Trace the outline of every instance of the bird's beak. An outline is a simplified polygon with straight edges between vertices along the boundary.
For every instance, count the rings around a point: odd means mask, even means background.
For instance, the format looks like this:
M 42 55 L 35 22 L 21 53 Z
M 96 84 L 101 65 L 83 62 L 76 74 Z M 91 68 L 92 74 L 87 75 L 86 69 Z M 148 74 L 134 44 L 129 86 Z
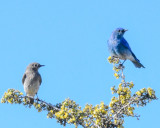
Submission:
M 40 65 L 40 67 L 46 66 L 44 65 Z
M 124 29 L 124 32 L 128 31 L 128 29 Z

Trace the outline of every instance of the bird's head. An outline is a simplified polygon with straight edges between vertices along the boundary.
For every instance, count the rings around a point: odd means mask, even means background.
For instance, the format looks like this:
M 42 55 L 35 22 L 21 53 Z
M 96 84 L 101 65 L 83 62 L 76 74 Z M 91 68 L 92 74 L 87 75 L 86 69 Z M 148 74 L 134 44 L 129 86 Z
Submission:
M 123 37 L 123 36 L 126 31 L 129 31 L 127 29 L 119 28 L 118 28 L 114 30 L 112 34 L 114 37 L 115 38 L 119 38 Z
M 41 65 L 38 63 L 34 62 L 34 63 L 29 64 L 27 68 L 28 69 L 36 71 L 38 71 L 39 68 L 43 66 L 44 66 L 46 65 Z

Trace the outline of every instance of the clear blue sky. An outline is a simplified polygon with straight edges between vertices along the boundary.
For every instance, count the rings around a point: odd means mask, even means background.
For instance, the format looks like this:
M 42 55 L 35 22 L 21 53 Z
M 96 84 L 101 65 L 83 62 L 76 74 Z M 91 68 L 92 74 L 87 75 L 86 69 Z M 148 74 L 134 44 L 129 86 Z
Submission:
M 113 30 L 118 27 L 122 27 L 130 30 L 124 35 L 137 57 L 146 68 L 144 69 L 136 69 L 132 63 L 128 61 L 125 64 L 126 68 L 125 73 L 127 81 L 133 81 L 135 84 L 134 92 L 144 87 L 151 87 L 156 90 L 157 95 L 159 98 L 160 88 L 159 81 L 160 77 L 159 72 L 160 55 L 159 57 L 160 37 L 160 0 L 155 0 L 148 2 L 145 0 L 136 0 L 132 1 L 124 0 L 82 0 L 78 1 L 72 0 L 26 0 L 10 0 L 6 1 L 0 1 L 0 56 L 1 60 L 0 67 L 1 77 L 0 97 L 7 89 L 12 88 L 17 89 L 24 92 L 21 80 L 26 67 L 30 62 L 38 62 L 47 66 L 40 69 L 40 71 L 43 81 L 38 94 L 40 98 L 53 104 L 61 102 L 69 97 L 77 102 L 82 108 L 87 103 L 95 105 L 103 101 L 108 104 L 112 96 L 109 88 L 113 85 L 117 85 L 121 81 L 114 79 L 113 74 L 112 65 L 107 62 L 107 58 L 109 55 L 107 48 L 107 41 Z M 39 113 L 33 108 L 26 108 L 22 105 L 0 104 L 0 127 L 11 128 L 34 128 L 42 128 L 47 127 L 60 128 L 64 127 L 59 124 L 57 124 L 55 119 L 46 119 L 46 112 Z M 134 118 L 126 118 L 124 126 L 127 128 L 149 128 L 159 126 L 160 104 L 159 100 L 150 103 L 145 108 L 137 108 L 136 112 L 141 115 L 140 120 L 139 121 Z M 67 128 L 74 128 L 74 126 L 67 125 Z

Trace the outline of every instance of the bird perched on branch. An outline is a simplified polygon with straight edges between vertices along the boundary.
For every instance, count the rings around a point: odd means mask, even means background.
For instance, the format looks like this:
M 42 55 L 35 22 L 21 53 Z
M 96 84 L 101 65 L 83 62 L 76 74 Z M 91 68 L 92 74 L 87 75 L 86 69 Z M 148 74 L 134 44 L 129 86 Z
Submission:
M 41 76 L 38 71 L 39 68 L 45 65 L 41 65 L 38 63 L 32 63 L 28 65 L 22 79 L 22 82 L 24 86 L 24 90 L 27 96 L 30 97 L 30 102 L 32 105 L 34 101 L 33 97 L 34 99 L 34 97 L 37 93 L 42 82 L 42 80 Z
M 127 30 L 122 28 L 117 28 L 117 29 L 113 31 L 109 40 L 108 41 L 108 48 L 112 58 L 113 57 L 114 57 L 124 60 L 123 64 L 127 59 L 129 60 L 136 66 L 134 67 L 141 68 L 141 67 L 145 68 L 140 62 L 132 51 L 128 43 L 123 36 L 124 34 Z

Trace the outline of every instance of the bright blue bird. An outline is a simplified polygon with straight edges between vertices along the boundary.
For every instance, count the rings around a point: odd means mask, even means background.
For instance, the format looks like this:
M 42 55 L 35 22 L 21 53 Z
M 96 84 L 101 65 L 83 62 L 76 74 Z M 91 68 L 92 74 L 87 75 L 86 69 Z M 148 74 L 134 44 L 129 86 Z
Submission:
M 108 48 L 112 58 L 113 57 L 114 57 L 124 60 L 123 64 L 127 59 L 129 60 L 136 66 L 134 67 L 141 68 L 141 67 L 145 68 L 140 62 L 132 51 L 128 43 L 123 36 L 124 34 L 127 30 L 122 28 L 117 28 L 117 29 L 113 31 L 109 40 L 108 41 Z

